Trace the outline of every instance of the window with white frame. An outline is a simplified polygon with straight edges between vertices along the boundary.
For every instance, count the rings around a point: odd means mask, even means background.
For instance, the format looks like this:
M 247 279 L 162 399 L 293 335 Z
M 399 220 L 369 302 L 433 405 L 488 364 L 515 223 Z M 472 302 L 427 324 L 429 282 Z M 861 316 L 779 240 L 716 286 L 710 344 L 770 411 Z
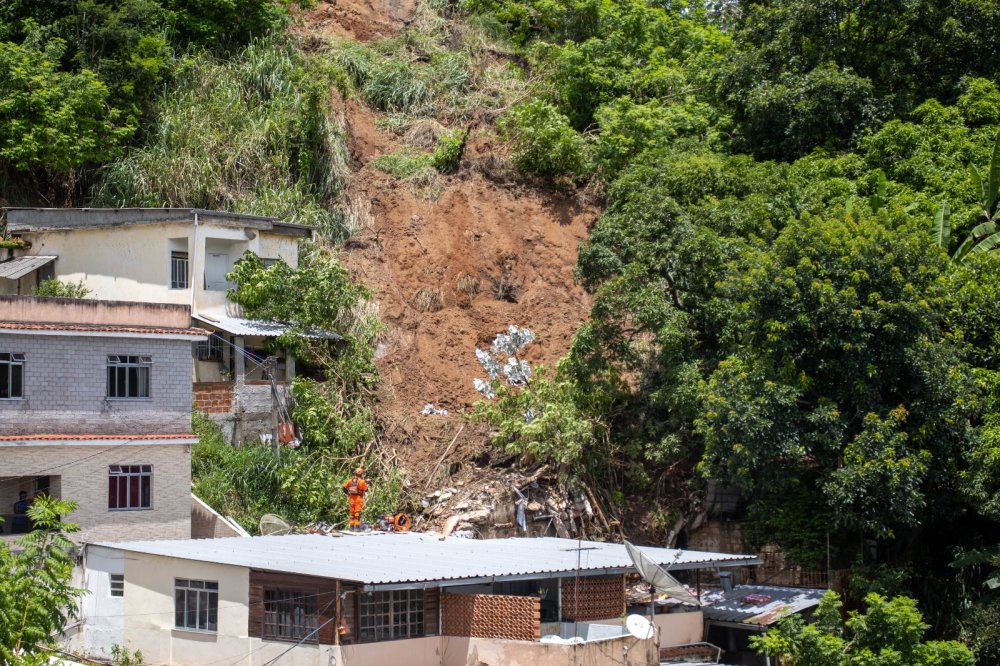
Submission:
M 110 574 L 110 596 L 115 597 L 124 597 L 124 574 Z
M 358 634 L 360 642 L 374 642 L 418 637 L 424 635 L 424 594 L 422 590 L 399 590 L 386 592 L 377 592 L 362 595 L 360 601 Z
M 187 251 L 171 251 L 170 258 L 170 289 L 185 289 L 189 287 L 189 256 Z
M 264 589 L 264 609 L 262 638 L 274 640 L 293 640 L 314 643 L 318 642 L 318 626 L 319 618 L 317 596 L 315 592 L 272 589 Z
M 21 353 L 0 353 L 0 399 L 19 399 L 23 397 L 23 377 L 25 356 Z
M 198 341 L 196 345 L 196 352 L 198 360 L 207 361 L 223 361 L 223 339 L 218 333 L 212 333 L 207 340 Z
M 218 630 L 218 582 L 186 579 L 175 579 L 175 627 L 181 629 L 214 632 Z
M 137 399 L 150 397 L 150 381 L 152 361 L 150 356 L 134 355 L 109 355 L 107 369 L 107 397 L 113 399 Z
M 110 465 L 109 470 L 108 497 L 108 509 L 113 511 L 152 509 L 152 484 L 153 476 L 152 465 Z

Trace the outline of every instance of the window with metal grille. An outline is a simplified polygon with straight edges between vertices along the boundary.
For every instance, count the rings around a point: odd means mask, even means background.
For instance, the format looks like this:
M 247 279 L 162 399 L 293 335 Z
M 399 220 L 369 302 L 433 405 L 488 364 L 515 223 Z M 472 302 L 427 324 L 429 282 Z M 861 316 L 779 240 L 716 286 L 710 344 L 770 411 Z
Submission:
M 188 253 L 181 251 L 172 251 L 170 259 L 170 271 L 171 277 L 170 284 L 170 288 L 175 289 L 185 289 L 189 287 L 189 260 Z
M 400 590 L 387 592 L 378 592 L 362 595 L 360 604 L 358 633 L 360 642 L 373 642 L 418 637 L 424 635 L 424 595 L 422 590 Z
M 21 353 L 0 353 L 0 399 L 21 399 L 23 395 L 23 377 L 25 356 Z
M 175 579 L 175 627 L 190 630 L 216 632 L 218 627 L 218 582 L 183 579 Z
M 124 574 L 110 574 L 110 596 L 115 597 L 124 597 Z
M 197 343 L 196 352 L 198 360 L 207 361 L 223 361 L 223 338 L 214 332 L 208 339 Z
M 152 508 L 152 465 L 110 465 L 109 469 L 108 498 L 108 508 L 113 511 L 122 510 L 139 510 Z
M 264 614 L 262 638 L 276 640 L 294 640 L 314 643 L 318 642 L 318 623 L 317 596 L 314 592 L 264 589 Z
M 150 397 L 150 380 L 152 361 L 150 356 L 110 355 L 108 359 L 107 374 L 107 397 L 114 399 L 137 399 Z

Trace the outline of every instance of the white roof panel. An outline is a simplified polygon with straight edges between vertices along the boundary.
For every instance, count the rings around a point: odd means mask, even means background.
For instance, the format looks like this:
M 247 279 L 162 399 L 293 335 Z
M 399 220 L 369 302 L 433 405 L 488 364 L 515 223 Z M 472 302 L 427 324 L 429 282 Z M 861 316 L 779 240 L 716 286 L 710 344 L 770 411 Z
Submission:
M 15 280 L 19 279 L 25 275 L 57 259 L 57 256 L 43 255 L 35 255 L 18 257 L 7 261 L 0 262 L 0 278 Z
M 336 537 L 316 534 L 198 540 L 146 541 L 98 544 L 128 551 L 287 573 L 291 573 L 358 582 L 373 587 L 434 582 L 460 584 L 482 579 L 515 579 L 542 574 L 571 575 L 578 571 L 614 574 L 635 571 L 624 545 L 556 538 L 515 538 L 484 540 L 440 537 L 422 533 L 369 533 Z M 674 570 L 756 565 L 761 562 L 751 555 L 730 554 L 643 547 L 642 551 L 659 564 Z
M 224 315 L 208 314 L 201 313 L 192 315 L 193 318 L 233 335 L 244 336 L 277 337 L 287 332 L 291 327 L 287 324 L 280 322 L 255 320 Z M 322 331 L 310 332 L 305 337 L 339 340 L 343 337 L 334 332 Z

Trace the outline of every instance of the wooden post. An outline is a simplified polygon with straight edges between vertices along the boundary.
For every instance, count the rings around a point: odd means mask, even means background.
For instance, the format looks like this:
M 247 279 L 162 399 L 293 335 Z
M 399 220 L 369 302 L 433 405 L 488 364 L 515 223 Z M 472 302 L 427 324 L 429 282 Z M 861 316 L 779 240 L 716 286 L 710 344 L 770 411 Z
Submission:
M 280 440 L 278 408 L 278 403 L 279 397 L 276 382 L 276 376 L 277 360 L 275 356 L 269 356 L 265 361 L 265 371 L 270 382 L 271 396 L 271 442 L 274 455 L 278 458 L 279 452 Z
M 341 593 L 341 584 L 339 578 L 335 582 L 335 592 L 336 596 L 335 611 L 335 645 L 340 645 L 341 641 L 341 637 L 340 632 L 342 620 Z

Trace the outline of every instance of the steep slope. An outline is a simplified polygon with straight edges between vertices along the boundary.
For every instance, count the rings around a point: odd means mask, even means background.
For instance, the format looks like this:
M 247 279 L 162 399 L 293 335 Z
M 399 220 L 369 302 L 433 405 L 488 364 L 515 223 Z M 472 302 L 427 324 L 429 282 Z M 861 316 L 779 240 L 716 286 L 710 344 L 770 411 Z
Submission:
M 385 443 L 398 455 L 398 463 L 420 484 L 463 424 L 462 414 L 478 397 L 471 380 L 482 373 L 473 352 L 511 324 L 531 327 L 539 336 L 529 353 L 531 361 L 552 364 L 566 352 L 573 333 L 587 315 L 590 299 L 572 279 L 578 248 L 598 210 L 579 193 L 554 191 L 510 179 L 502 165 L 503 148 L 492 135 L 487 124 L 473 123 L 462 159 L 454 174 L 437 176 L 423 188 L 374 168 L 372 160 L 398 150 L 404 139 L 379 126 L 384 117 L 354 97 L 338 101 L 346 132 L 353 176 L 347 195 L 359 228 L 344 246 L 343 260 L 358 277 L 374 290 L 379 315 L 388 328 L 377 355 L 382 374 L 381 413 L 386 426 Z M 322 42 L 347 36 L 364 41 L 405 26 L 414 13 L 411 4 L 354 2 L 320 3 L 302 16 L 297 32 L 301 36 Z M 462 462 L 479 452 L 485 442 L 484 431 L 467 424 L 453 447 Z M 427 402 L 450 412 L 446 415 L 423 416 L 420 412 Z M 357 16 L 373 14 L 375 21 L 359 25 Z

